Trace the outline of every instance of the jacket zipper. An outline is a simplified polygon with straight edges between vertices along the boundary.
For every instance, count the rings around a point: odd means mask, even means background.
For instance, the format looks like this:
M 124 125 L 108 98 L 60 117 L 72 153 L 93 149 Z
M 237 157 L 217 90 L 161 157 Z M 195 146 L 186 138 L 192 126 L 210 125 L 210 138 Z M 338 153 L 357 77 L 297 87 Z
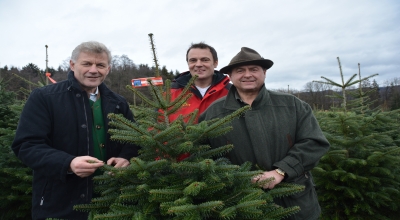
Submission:
M 43 189 L 41 198 L 40 202 L 40 206 L 42 206 L 44 201 L 44 195 L 46 187 L 47 187 L 48 182 L 47 180 Z

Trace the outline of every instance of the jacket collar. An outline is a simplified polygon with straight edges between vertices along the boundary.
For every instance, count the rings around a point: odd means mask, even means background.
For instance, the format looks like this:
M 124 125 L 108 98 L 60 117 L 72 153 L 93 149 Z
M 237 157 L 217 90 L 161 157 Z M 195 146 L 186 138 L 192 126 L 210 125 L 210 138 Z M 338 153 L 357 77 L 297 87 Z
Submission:
M 83 91 L 79 83 L 74 76 L 74 72 L 71 70 L 68 74 L 68 79 L 70 86 L 71 87 L 81 92 L 83 92 Z
M 226 97 L 225 103 L 224 104 L 224 108 L 228 109 L 235 110 L 240 107 L 241 107 L 241 101 L 237 99 L 237 88 L 233 85 L 232 85 Z M 270 100 L 270 96 L 268 91 L 265 86 L 265 84 L 264 83 L 259 92 L 259 93 L 255 99 L 252 104 L 252 109 L 257 109 L 271 101 Z
M 190 71 L 186 71 L 175 77 L 175 78 L 173 81 L 174 84 L 175 82 L 178 86 L 179 87 L 185 87 L 192 77 L 190 73 Z M 211 86 L 212 86 L 219 83 L 219 82 L 225 78 L 225 75 L 216 70 L 214 70 L 214 72 Z

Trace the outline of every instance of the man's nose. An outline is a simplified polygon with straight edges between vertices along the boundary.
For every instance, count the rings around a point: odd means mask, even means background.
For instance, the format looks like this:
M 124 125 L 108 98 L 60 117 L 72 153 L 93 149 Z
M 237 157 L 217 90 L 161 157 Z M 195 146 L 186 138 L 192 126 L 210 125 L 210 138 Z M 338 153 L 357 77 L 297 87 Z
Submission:
M 197 66 L 202 66 L 203 65 L 201 60 L 197 60 L 195 64 Z
M 252 75 L 250 71 L 251 70 L 245 70 L 244 75 L 246 77 L 248 77 L 252 76 Z
M 97 69 L 96 64 L 92 64 L 89 70 L 89 72 L 97 72 Z

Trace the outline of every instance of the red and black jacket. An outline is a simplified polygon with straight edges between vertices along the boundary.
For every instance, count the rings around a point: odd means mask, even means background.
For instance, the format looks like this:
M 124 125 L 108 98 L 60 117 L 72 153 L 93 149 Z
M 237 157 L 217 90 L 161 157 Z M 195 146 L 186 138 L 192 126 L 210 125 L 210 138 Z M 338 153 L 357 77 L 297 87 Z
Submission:
M 191 98 L 182 106 L 182 108 L 175 113 L 169 116 L 170 120 L 171 121 L 175 120 L 179 115 L 186 115 L 192 112 L 196 109 L 200 110 L 199 111 L 198 115 L 205 111 L 211 103 L 220 98 L 226 96 L 228 92 L 231 85 L 229 77 L 223 74 L 218 71 L 214 71 L 212 83 L 203 97 L 201 95 L 198 89 L 193 85 L 190 90 L 193 94 Z M 173 81 L 171 87 L 171 100 L 173 100 L 180 95 L 182 91 L 192 77 L 189 71 L 187 71 L 177 76 Z

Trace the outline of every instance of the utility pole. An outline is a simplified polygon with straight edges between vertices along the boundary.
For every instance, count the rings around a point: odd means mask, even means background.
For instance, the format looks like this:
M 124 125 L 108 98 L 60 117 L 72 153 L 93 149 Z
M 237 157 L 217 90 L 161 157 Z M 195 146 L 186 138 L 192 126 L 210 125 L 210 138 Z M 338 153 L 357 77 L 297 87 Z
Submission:
M 45 73 L 46 81 L 46 85 L 48 85 L 48 79 L 47 75 L 48 71 L 48 52 L 47 54 L 48 45 L 45 45 L 46 51 L 46 61 L 45 59 L 46 63 L 46 68 Z

